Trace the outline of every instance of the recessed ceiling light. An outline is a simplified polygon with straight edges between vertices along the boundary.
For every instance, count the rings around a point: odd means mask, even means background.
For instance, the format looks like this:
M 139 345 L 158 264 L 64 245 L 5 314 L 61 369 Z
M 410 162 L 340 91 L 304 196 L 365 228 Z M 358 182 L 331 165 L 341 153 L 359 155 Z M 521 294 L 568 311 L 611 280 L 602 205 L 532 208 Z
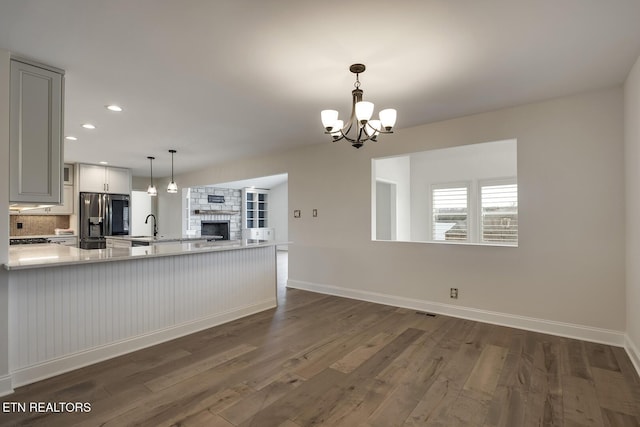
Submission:
M 73 141 L 76 141 L 78 138 L 74 136 L 66 136 L 65 139 Z
M 100 161 L 99 164 L 107 165 L 109 163 L 106 161 Z
M 88 123 L 86 123 L 82 125 L 83 128 L 88 129 L 95 129 L 95 125 Z
M 111 104 L 113 105 L 107 105 L 106 108 L 111 111 L 115 112 L 119 112 L 123 111 L 122 107 L 121 107 L 117 105 Z

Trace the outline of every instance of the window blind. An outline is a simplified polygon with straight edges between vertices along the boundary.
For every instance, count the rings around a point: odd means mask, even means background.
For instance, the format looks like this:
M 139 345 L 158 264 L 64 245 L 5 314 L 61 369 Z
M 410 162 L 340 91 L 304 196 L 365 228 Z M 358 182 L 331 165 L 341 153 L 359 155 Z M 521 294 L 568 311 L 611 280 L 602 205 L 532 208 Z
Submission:
M 481 187 L 481 212 L 482 242 L 488 242 L 517 245 L 518 240 L 518 203 L 517 184 L 507 184 L 503 185 L 486 185 Z
M 433 216 L 432 225 L 432 240 L 463 241 L 468 240 L 468 187 L 451 187 L 449 188 L 434 188 L 432 191 L 432 212 Z

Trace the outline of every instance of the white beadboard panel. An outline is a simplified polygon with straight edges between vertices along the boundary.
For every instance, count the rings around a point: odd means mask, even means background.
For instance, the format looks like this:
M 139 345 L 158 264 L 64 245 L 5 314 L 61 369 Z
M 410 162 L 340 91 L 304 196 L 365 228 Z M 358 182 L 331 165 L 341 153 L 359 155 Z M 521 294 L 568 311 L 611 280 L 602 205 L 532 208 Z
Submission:
M 10 362 L 11 372 L 27 372 L 32 368 L 37 369 L 39 379 L 48 376 L 47 363 L 54 365 L 56 360 L 72 360 L 74 355 L 81 355 L 82 365 L 93 363 L 90 356 L 94 350 L 103 360 L 110 353 L 104 347 L 125 348 L 141 348 L 131 343 L 140 337 L 140 343 L 151 342 L 149 335 L 162 336 L 161 331 L 174 331 L 165 335 L 175 338 L 175 331 L 190 333 L 194 328 L 180 326 L 212 324 L 214 320 L 233 318 L 233 313 L 241 313 L 249 307 L 271 308 L 276 305 L 276 255 L 275 246 L 228 251 L 199 253 L 189 255 L 12 271 L 10 275 L 9 296 Z M 20 384 L 28 383 L 29 375 L 21 375 Z M 65 370 L 75 368 L 65 361 Z

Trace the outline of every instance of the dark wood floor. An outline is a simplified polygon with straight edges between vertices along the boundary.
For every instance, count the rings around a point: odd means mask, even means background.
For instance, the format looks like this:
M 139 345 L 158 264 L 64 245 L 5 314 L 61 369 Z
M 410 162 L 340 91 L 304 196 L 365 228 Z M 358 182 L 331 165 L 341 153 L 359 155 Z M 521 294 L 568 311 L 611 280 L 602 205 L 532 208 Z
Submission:
M 21 388 L 3 401 L 24 402 L 91 402 L 90 414 L 38 414 L 0 413 L 0 425 L 87 426 L 167 425 L 182 426 L 228 426 L 419 426 L 640 426 L 640 380 L 623 349 L 442 316 L 432 317 L 415 311 L 295 290 L 279 288 L 279 308 Z M 283 284 L 287 256 L 279 258 L 282 268 L 279 279 Z

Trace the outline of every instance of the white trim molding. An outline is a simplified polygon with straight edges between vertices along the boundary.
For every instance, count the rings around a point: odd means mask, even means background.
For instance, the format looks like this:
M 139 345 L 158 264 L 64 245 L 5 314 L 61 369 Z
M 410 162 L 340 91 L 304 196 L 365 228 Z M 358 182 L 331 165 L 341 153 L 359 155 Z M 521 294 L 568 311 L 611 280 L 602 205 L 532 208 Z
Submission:
M 640 375 L 640 351 L 637 345 L 632 341 L 628 335 L 625 335 L 625 342 L 624 347 L 630 359 L 639 375 Z
M 12 378 L 9 374 L 4 376 L 0 377 L 0 397 L 8 395 L 13 393 L 14 391 L 12 385 Z
M 402 297 L 392 295 L 345 288 L 296 280 L 288 280 L 287 287 L 388 305 L 406 308 L 486 323 L 543 333 L 559 336 L 621 347 L 625 347 L 625 336 L 623 332 L 580 325 L 497 312 Z

